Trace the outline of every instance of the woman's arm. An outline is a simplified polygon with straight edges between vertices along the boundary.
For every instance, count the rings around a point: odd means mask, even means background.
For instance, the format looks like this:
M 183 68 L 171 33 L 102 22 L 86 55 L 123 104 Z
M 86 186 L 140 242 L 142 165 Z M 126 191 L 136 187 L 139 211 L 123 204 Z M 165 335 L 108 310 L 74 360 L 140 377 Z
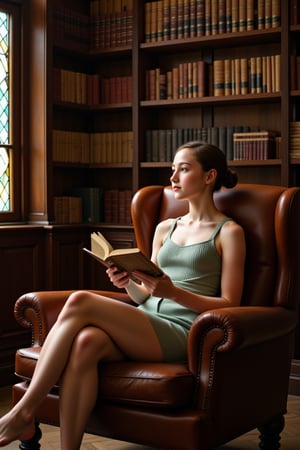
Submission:
M 146 287 L 135 282 L 131 279 L 126 272 L 119 272 L 118 267 L 110 267 L 106 272 L 109 277 L 111 282 L 117 287 L 121 289 L 124 288 L 135 303 L 140 304 L 144 302 L 149 296 L 150 292 Z M 152 249 L 152 253 L 151 260 L 157 265 L 157 254 L 163 242 L 163 240 L 170 227 L 171 218 L 160 223 L 156 228 L 153 240 Z

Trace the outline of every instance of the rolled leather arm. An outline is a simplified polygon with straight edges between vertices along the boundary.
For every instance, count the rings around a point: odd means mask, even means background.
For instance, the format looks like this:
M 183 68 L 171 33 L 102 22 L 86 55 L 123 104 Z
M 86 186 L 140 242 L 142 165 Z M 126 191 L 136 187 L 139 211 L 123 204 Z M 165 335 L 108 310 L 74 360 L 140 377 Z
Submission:
M 188 344 L 188 363 L 190 371 L 196 376 L 201 364 L 200 359 L 205 358 L 205 354 L 208 354 L 210 360 L 214 352 L 225 352 L 253 346 L 267 341 L 279 337 L 287 335 L 295 330 L 296 324 L 296 319 L 294 311 L 280 307 L 240 306 L 242 307 L 223 308 L 211 310 L 200 314 L 195 320 L 190 330 Z
M 32 292 L 24 294 L 16 301 L 14 311 L 15 317 L 18 323 L 25 328 L 31 328 L 32 332 L 32 346 L 38 346 L 42 345 L 49 331 L 55 322 L 59 314 L 70 294 L 75 291 L 69 290 L 64 291 L 46 291 Z M 132 303 L 128 295 L 122 292 L 98 291 L 91 291 L 123 302 Z

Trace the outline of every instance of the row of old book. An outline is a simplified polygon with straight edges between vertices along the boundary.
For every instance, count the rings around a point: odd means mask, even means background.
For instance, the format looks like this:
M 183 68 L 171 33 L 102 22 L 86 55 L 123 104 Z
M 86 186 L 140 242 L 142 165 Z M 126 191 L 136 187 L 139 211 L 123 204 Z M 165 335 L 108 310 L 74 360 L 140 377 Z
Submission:
M 281 139 L 274 132 L 254 129 L 247 126 L 223 126 L 219 127 L 210 127 L 192 128 L 147 130 L 145 142 L 145 158 L 146 162 L 171 162 L 178 147 L 189 141 L 203 141 L 217 146 L 225 153 L 227 160 L 253 159 L 257 160 L 275 158 L 279 158 L 280 154 L 280 145 Z M 247 152 L 244 151 L 247 145 Z
M 263 93 L 271 93 L 280 92 L 281 84 L 280 74 L 281 54 L 257 57 L 216 60 L 213 63 L 213 96 L 239 95 Z
M 300 121 L 292 121 L 294 122 L 290 122 L 290 128 L 289 126 L 290 132 L 290 139 L 289 144 L 290 156 L 296 158 L 300 158 Z
M 263 160 L 274 159 L 279 156 L 278 154 L 279 152 L 276 144 L 278 141 L 276 143 L 276 133 L 269 131 L 258 131 L 256 132 L 233 133 L 233 160 Z
M 59 44 L 69 46 L 79 50 L 99 49 L 107 47 L 112 47 L 128 45 L 132 45 L 133 33 L 133 19 L 132 0 L 127 0 L 109 1 L 107 5 L 106 1 L 95 0 L 90 2 L 90 14 L 83 14 L 61 5 L 56 8 L 54 14 L 54 39 Z
M 145 77 L 145 100 L 176 99 L 195 98 L 207 95 L 207 82 L 208 70 L 206 62 L 202 60 L 192 62 L 182 63 L 168 71 L 164 73 L 158 68 L 146 70 Z
M 131 224 L 130 207 L 132 196 L 132 190 L 108 189 L 104 189 L 100 187 L 81 187 L 72 189 L 67 195 L 54 197 L 54 219 L 56 223 L 64 224 L 69 223 L 98 223 L 102 222 L 109 223 L 114 223 Z
M 103 77 L 99 74 L 89 74 L 67 70 L 56 68 L 54 68 L 53 79 L 54 100 L 59 101 L 87 105 L 111 104 L 118 103 L 130 103 L 132 100 L 132 77 L 130 76 Z
M 131 163 L 133 159 L 133 131 L 127 131 L 108 132 L 98 133 L 90 133 L 70 131 L 60 130 L 53 130 L 53 159 L 55 162 L 87 164 L 99 164 L 122 163 Z
M 214 60 L 212 66 L 202 60 L 191 62 L 182 63 L 168 71 L 164 72 L 159 68 L 146 70 L 145 83 L 145 100 L 177 99 L 197 98 L 209 95 L 216 96 L 239 95 L 280 92 L 280 73 L 281 55 L 277 55 L 263 56 L 244 58 L 235 58 L 218 60 Z
M 87 51 L 90 47 L 90 19 L 89 15 L 86 15 L 61 5 L 54 9 L 53 35 L 56 43 L 70 47 L 78 50 Z
M 145 70 L 145 100 L 198 98 L 208 95 L 218 96 L 223 95 L 241 95 L 251 93 L 271 93 L 280 91 L 280 55 L 272 55 L 255 57 L 214 60 L 212 67 L 203 60 L 182 63 L 168 71 L 164 72 L 159 68 Z M 131 103 L 132 99 L 132 76 L 103 77 L 99 74 L 89 74 L 54 68 L 54 97 L 55 101 L 67 102 L 91 106 L 95 105 L 106 104 Z M 291 68 L 291 80 L 293 75 L 296 84 L 293 88 L 298 89 L 299 57 L 291 57 L 291 61 L 296 63 Z
M 156 42 L 175 39 L 182 39 L 236 32 L 240 32 L 258 29 L 260 30 L 280 27 L 280 0 L 233 0 L 229 1 L 223 0 L 216 1 L 212 0 L 160 0 L 145 3 L 145 42 Z
M 92 0 L 90 3 L 91 31 L 91 48 L 96 50 L 103 48 L 110 48 L 132 44 L 133 36 L 133 4 L 132 0 Z

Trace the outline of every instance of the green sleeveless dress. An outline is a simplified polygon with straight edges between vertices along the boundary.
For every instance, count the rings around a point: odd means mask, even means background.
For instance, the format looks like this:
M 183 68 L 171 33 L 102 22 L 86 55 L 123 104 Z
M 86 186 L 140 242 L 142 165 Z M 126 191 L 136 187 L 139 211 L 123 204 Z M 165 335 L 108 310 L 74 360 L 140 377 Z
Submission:
M 226 218 L 218 224 L 210 237 L 207 241 L 185 246 L 178 245 L 172 241 L 171 237 L 179 219 L 177 217 L 174 221 L 168 233 L 158 254 L 158 263 L 161 268 L 172 280 L 174 284 L 186 290 L 199 294 L 210 296 L 218 296 L 220 292 L 221 258 L 216 249 L 215 244 L 215 238 L 226 221 L 231 220 L 230 218 Z M 138 308 L 144 311 L 148 316 L 154 328 L 160 342 L 163 352 L 165 361 L 185 361 L 187 353 L 187 339 L 189 330 L 198 313 L 187 308 L 172 300 L 165 298 L 161 298 L 150 295 Z

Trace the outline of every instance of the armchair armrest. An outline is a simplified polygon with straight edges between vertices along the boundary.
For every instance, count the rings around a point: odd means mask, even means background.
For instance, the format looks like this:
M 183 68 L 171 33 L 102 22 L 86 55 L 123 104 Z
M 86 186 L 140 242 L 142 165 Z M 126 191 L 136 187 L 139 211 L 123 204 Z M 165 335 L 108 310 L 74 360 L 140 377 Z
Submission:
M 188 359 L 190 371 L 196 375 L 199 363 L 199 356 L 203 351 L 204 341 L 207 349 L 214 347 L 217 352 L 223 352 L 255 345 L 282 336 L 286 335 L 294 331 L 297 323 L 297 317 L 294 310 L 289 310 L 279 306 L 275 307 L 245 306 L 240 307 L 222 308 L 208 311 L 201 314 L 195 319 L 190 331 L 188 345 Z
M 230 365 L 233 353 L 246 352 L 249 358 L 244 361 L 243 372 L 243 379 L 251 381 L 251 373 L 253 373 L 253 366 L 252 355 L 256 355 L 258 346 L 262 349 L 261 358 L 261 364 L 269 365 L 278 351 L 278 341 L 285 342 L 286 337 L 295 332 L 297 320 L 297 315 L 294 310 L 290 310 L 279 306 L 266 307 L 254 306 L 235 307 L 215 309 L 200 314 L 195 320 L 190 330 L 188 344 L 188 366 L 198 383 L 198 390 L 201 407 L 206 408 L 214 377 L 214 371 L 218 354 L 223 353 L 222 373 L 224 378 L 234 379 L 232 375 L 237 369 Z M 285 349 L 287 368 L 291 357 L 291 349 Z M 258 355 L 255 362 L 259 364 Z
M 31 328 L 32 332 L 32 346 L 38 346 L 42 345 L 49 331 L 55 322 L 59 314 L 70 294 L 75 291 L 69 290 L 63 291 L 46 291 L 32 292 L 24 294 L 16 301 L 14 311 L 16 321 L 25 328 Z M 122 292 L 98 291 L 91 291 L 123 302 L 132 303 L 128 295 Z

